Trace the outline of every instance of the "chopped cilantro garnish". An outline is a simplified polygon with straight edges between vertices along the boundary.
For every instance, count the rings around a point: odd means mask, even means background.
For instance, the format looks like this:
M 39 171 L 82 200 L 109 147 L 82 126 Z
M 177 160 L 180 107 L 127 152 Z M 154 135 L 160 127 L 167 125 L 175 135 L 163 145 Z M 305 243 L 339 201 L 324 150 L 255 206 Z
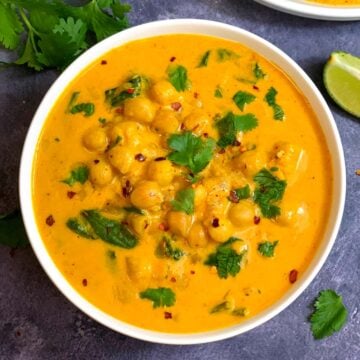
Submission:
M 204 169 L 209 163 L 213 155 L 213 152 L 215 148 L 215 142 L 213 139 L 209 138 L 202 140 L 201 138 L 194 135 L 190 132 L 183 132 L 185 133 L 171 135 L 167 142 L 169 147 L 173 150 L 168 156 L 169 159 L 176 164 L 188 167 L 194 176 L 195 175 Z
M 279 179 L 266 169 L 262 169 L 255 175 L 254 180 L 257 185 L 254 192 L 254 200 L 259 206 L 263 215 L 268 218 L 273 218 L 280 215 L 280 208 L 275 204 L 282 199 L 285 191 L 286 185 L 286 181 Z
M 278 241 L 271 242 L 267 241 L 266 241 L 258 244 L 258 250 L 262 256 L 263 255 L 265 257 L 273 257 L 275 249 L 278 244 Z
M 241 188 L 236 189 L 234 190 L 237 197 L 240 200 L 246 199 L 250 197 L 250 188 L 248 184 L 247 185 Z
M 224 301 L 216 305 L 210 310 L 210 314 L 218 313 L 221 312 L 230 310 L 230 303 L 228 301 Z
M 104 123 L 105 125 L 107 121 L 106 118 L 104 118 L 100 117 L 98 120 L 100 123 L 104 125 Z
M 96 237 L 91 227 L 85 220 L 83 217 L 78 217 L 76 218 L 69 218 L 66 224 L 68 228 L 78 235 L 88 239 L 95 239 Z
M 257 81 L 258 80 L 263 79 L 266 75 L 261 68 L 258 63 L 255 63 L 254 67 L 253 68 L 253 73 Z
M 238 254 L 235 250 L 231 248 L 231 244 L 237 241 L 241 240 L 236 238 L 231 237 L 228 241 L 218 246 L 215 253 L 211 253 L 208 257 L 204 264 L 210 266 L 215 266 L 217 269 L 218 276 L 225 279 L 229 276 L 235 277 L 239 272 L 241 268 L 241 261 L 245 253 Z
M 174 292 L 169 288 L 165 288 L 161 287 L 159 288 L 149 288 L 144 291 L 140 292 L 140 295 L 139 293 L 141 299 L 147 299 L 152 301 L 153 303 L 153 308 L 162 307 L 169 307 L 174 305 L 176 300 L 176 296 Z
M 246 104 L 250 104 L 252 102 L 256 99 L 256 96 L 248 92 L 244 91 L 239 91 L 233 96 L 233 100 L 237 106 L 241 111 L 243 111 Z
M 223 62 L 229 60 L 235 59 L 239 57 L 240 56 L 231 50 L 224 48 L 220 48 L 218 49 L 217 50 L 217 58 L 218 62 Z
M 223 148 L 229 145 L 232 145 L 236 140 L 237 133 L 241 131 L 246 132 L 251 130 L 258 126 L 258 121 L 254 114 L 236 115 L 229 111 L 223 118 L 219 120 L 216 124 L 217 130 L 218 128 L 220 138 L 218 142 L 218 145 Z
M 123 207 L 124 210 L 129 213 L 132 213 L 140 215 L 145 215 L 144 211 L 134 206 L 126 206 L 128 207 Z
M 202 67 L 206 67 L 208 64 L 209 59 L 211 51 L 212 50 L 209 50 L 205 52 L 201 58 L 201 59 L 197 67 L 199 68 Z
M 277 104 L 276 100 L 277 90 L 273 87 L 271 87 L 266 94 L 264 99 L 267 103 L 269 106 L 273 108 L 273 118 L 276 120 L 284 120 L 285 116 L 285 114 L 281 106 Z
M 95 111 L 95 107 L 93 103 L 81 103 L 73 106 L 70 110 L 71 114 L 75 114 L 83 112 L 86 117 L 93 115 L 94 111 Z
M 83 184 L 87 181 L 89 174 L 89 170 L 87 166 L 83 165 L 81 165 L 71 170 L 70 175 L 65 179 L 61 181 L 71 186 L 72 186 L 77 182 Z
M 157 249 L 157 254 L 161 257 L 167 257 L 177 261 L 183 256 L 184 256 L 184 252 L 179 248 L 173 246 L 173 242 L 169 237 L 165 236 L 164 236 Z
M 217 87 L 216 88 L 214 92 L 214 96 L 218 98 L 222 98 L 223 96 L 222 90 L 219 86 Z
M 194 213 L 194 205 L 195 191 L 191 188 L 186 188 L 188 189 L 184 189 L 177 192 L 175 199 L 171 201 L 172 208 L 176 211 L 179 211 L 184 212 L 189 215 L 190 215 Z
M 187 74 L 187 70 L 184 66 L 180 65 L 173 65 L 175 66 L 170 66 L 168 69 L 168 76 L 169 80 L 174 87 L 178 92 L 187 90 L 190 86 L 190 82 L 189 82 Z
M 315 310 L 310 318 L 312 332 L 315 339 L 321 339 L 331 335 L 335 332 L 339 331 L 343 327 L 347 320 L 348 312 L 342 301 L 342 297 L 338 295 L 335 291 L 330 289 L 319 292 L 319 295 L 314 304 Z
M 122 141 L 122 137 L 118 135 L 119 136 L 116 136 L 114 140 L 111 142 L 109 144 L 105 151 L 107 152 L 109 151 L 117 145 Z

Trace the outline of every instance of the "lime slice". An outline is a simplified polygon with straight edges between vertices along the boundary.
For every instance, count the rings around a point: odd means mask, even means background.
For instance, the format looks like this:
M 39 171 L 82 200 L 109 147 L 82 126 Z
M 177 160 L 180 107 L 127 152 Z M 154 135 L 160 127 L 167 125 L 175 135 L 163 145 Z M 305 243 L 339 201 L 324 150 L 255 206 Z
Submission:
M 346 111 L 360 118 L 360 58 L 345 52 L 337 51 L 332 53 L 328 61 L 325 66 L 323 78 L 326 89 L 335 102 Z

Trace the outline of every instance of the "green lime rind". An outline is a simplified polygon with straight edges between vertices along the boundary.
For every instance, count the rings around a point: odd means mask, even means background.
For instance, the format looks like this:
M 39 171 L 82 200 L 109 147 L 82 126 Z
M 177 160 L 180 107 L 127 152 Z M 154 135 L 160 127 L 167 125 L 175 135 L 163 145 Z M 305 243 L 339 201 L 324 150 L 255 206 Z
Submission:
M 331 55 L 324 68 L 323 79 L 326 88 L 329 94 L 336 103 L 343 109 L 349 113 L 359 118 L 360 118 L 360 58 L 348 53 L 341 51 L 334 51 Z

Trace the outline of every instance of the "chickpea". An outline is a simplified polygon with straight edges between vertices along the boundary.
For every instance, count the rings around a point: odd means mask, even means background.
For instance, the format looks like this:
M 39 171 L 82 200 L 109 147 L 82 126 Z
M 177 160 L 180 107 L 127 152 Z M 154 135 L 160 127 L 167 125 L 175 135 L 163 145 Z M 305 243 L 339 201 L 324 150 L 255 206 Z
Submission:
M 86 148 L 90 151 L 97 151 L 101 152 L 105 150 L 107 148 L 108 144 L 108 139 L 104 129 L 95 127 L 97 128 L 91 128 L 87 130 L 83 136 L 83 143 Z
M 110 141 L 113 142 L 117 140 L 119 138 L 120 138 L 122 143 L 123 139 L 124 141 L 125 135 L 124 131 L 123 126 L 119 125 L 121 124 L 117 124 L 112 127 L 111 128 L 108 133 L 109 135 Z
M 132 99 L 128 99 L 124 104 L 124 115 L 128 117 L 133 118 L 140 121 L 148 123 L 152 121 L 155 115 L 156 110 L 154 105 L 148 98 L 142 97 L 137 97 Z
M 127 273 L 130 279 L 134 281 L 146 280 L 151 278 L 152 274 L 152 265 L 148 258 L 146 257 L 142 257 L 128 256 L 130 257 L 126 257 L 126 265 Z
M 168 223 L 171 230 L 175 235 L 178 235 L 183 237 L 187 237 L 188 234 L 192 224 L 193 218 L 191 215 L 187 215 L 186 213 L 172 211 L 168 213 Z
M 186 129 L 191 131 L 198 135 L 203 134 L 201 133 L 206 132 L 206 129 L 209 128 L 210 123 L 210 119 L 208 115 L 204 112 L 200 110 L 196 110 L 188 115 L 184 120 L 184 125 Z
M 113 172 L 111 166 L 105 161 L 102 161 L 102 160 L 96 163 L 92 163 L 90 166 L 90 178 L 91 182 L 95 185 L 102 186 L 108 185 L 112 181 L 113 177 Z
M 131 214 L 128 218 L 129 221 L 132 227 L 137 234 L 140 235 L 144 234 L 150 226 L 151 222 L 148 216 L 144 215 L 136 214 Z
M 163 201 L 163 195 L 161 192 L 160 186 L 156 182 L 150 181 L 144 181 L 137 184 L 134 190 L 131 195 L 130 199 L 134 206 L 141 208 L 147 209 L 151 208 L 155 206 L 159 206 Z
M 131 167 L 135 160 L 134 154 L 132 150 L 126 147 L 118 146 L 114 146 L 108 153 L 108 159 L 112 166 L 116 168 L 121 174 L 126 174 L 130 171 Z
M 169 134 L 173 133 L 177 131 L 179 127 L 179 121 L 177 115 L 173 112 L 175 111 L 164 109 L 159 110 L 156 115 L 152 124 L 154 130 L 165 134 Z
M 233 163 L 234 167 L 240 169 L 247 178 L 252 179 L 256 173 L 260 171 L 261 169 L 265 167 L 266 162 L 264 153 L 259 151 L 251 150 L 253 151 L 247 151 L 233 159 Z
M 149 164 L 147 169 L 148 177 L 149 179 L 154 181 L 163 186 L 169 185 L 172 181 L 175 175 L 175 171 L 173 166 L 171 162 L 168 160 L 163 160 L 161 161 L 154 161 Z
M 119 136 L 122 138 L 121 143 L 125 145 L 134 147 L 138 145 L 142 142 L 143 138 L 144 131 L 145 129 L 143 125 L 138 122 L 134 121 L 123 121 L 116 124 L 110 131 L 110 137 L 113 142 Z
M 218 226 L 214 226 L 214 220 L 213 222 L 209 224 L 207 229 L 210 236 L 214 241 L 222 243 L 227 241 L 232 235 L 233 233 L 233 229 L 232 225 L 230 221 L 224 218 L 218 218 Z
M 207 238 L 205 230 L 203 226 L 199 223 L 195 223 L 191 228 L 189 233 L 187 239 L 188 242 L 191 247 L 205 247 L 207 244 Z
M 153 99 L 157 102 L 163 105 L 169 104 L 178 100 L 179 99 L 179 95 L 176 89 L 175 88 L 169 81 L 165 80 L 160 80 L 151 87 L 150 93 Z
M 254 221 L 254 216 L 256 215 L 255 211 L 255 207 L 251 202 L 243 200 L 241 200 L 238 204 L 234 204 L 231 208 L 229 212 L 229 218 L 230 220 L 235 226 L 240 227 L 246 227 L 252 225 Z

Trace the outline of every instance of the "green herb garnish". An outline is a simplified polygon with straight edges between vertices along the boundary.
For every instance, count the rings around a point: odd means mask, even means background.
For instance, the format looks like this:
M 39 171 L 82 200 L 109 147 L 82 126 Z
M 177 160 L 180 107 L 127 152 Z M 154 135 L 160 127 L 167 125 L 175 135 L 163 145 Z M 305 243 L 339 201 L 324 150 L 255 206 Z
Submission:
M 187 70 L 184 66 L 180 65 L 173 65 L 168 68 L 168 77 L 170 82 L 175 88 L 178 92 L 187 90 L 190 86 L 190 82 L 189 82 L 187 74 Z
M 204 169 L 209 163 L 212 158 L 215 147 L 215 142 L 213 139 L 209 138 L 202 140 L 201 138 L 194 135 L 190 132 L 183 132 L 185 133 L 171 135 L 167 142 L 169 147 L 173 152 L 168 155 L 168 159 L 175 163 L 175 164 L 185 166 L 189 168 L 193 175 L 195 175 Z
M 258 244 L 258 248 L 257 248 L 260 254 L 265 257 L 273 257 L 274 255 L 275 249 L 278 244 L 278 241 L 271 242 L 267 241 L 266 241 Z
M 19 210 L 15 210 L 14 212 L 4 215 L 0 215 L 0 244 L 14 248 L 23 247 L 29 244 L 24 225 L 22 219 L 21 214 Z
M 264 100 L 266 101 L 269 106 L 273 108 L 273 118 L 276 120 L 280 120 L 280 121 L 284 120 L 285 116 L 284 110 L 283 110 L 281 106 L 277 104 L 276 100 L 277 90 L 273 87 L 271 87 L 265 96 Z
M 223 148 L 229 145 L 233 145 L 236 140 L 237 133 L 241 131 L 246 132 L 252 130 L 258 126 L 258 121 L 254 114 L 236 115 L 230 111 L 221 119 L 215 125 L 219 132 L 220 138 L 218 142 L 218 145 Z
M 245 252 L 238 254 L 235 250 L 231 248 L 231 244 L 237 241 L 241 240 L 236 238 L 232 237 L 228 241 L 218 246 L 215 253 L 210 254 L 204 264 L 210 266 L 215 266 L 217 269 L 218 277 L 226 279 L 229 275 L 234 277 L 240 272 L 241 266 L 241 262 Z
M 84 116 L 88 117 L 92 115 L 95 111 L 95 107 L 93 103 L 81 103 L 74 106 L 70 109 L 70 112 L 71 114 L 84 113 Z
M 83 217 L 80 217 L 76 218 L 69 218 L 66 224 L 68 228 L 78 235 L 88 239 L 96 239 L 96 236 L 90 225 L 87 223 Z
M 266 75 L 261 68 L 258 63 L 255 63 L 255 64 L 253 68 L 253 73 L 257 81 L 258 80 L 265 78 Z
M 227 301 L 225 301 L 216 305 L 210 310 L 210 314 L 218 313 L 221 312 L 230 310 L 230 303 Z
M 280 208 L 275 204 L 282 199 L 285 191 L 286 185 L 286 181 L 278 178 L 266 169 L 264 168 L 255 175 L 254 180 L 257 185 L 254 192 L 254 199 L 255 203 L 259 205 L 262 213 L 266 218 L 273 218 L 281 214 Z
M 238 58 L 240 56 L 231 50 L 223 48 L 219 48 L 218 50 L 217 48 L 217 58 L 218 62 L 222 62 Z
M 83 184 L 88 180 L 89 174 L 89 170 L 87 166 L 83 165 L 81 165 L 71 170 L 70 174 L 67 179 L 62 180 L 62 182 L 68 184 L 69 186 L 73 186 L 76 182 Z
M 205 52 L 201 58 L 201 59 L 197 67 L 199 68 L 202 67 L 206 67 L 208 64 L 209 59 L 211 51 L 212 50 L 209 50 Z
M 215 89 L 214 94 L 214 96 L 218 98 L 223 98 L 223 95 L 222 90 L 219 86 Z
M 166 236 L 165 235 L 157 248 L 157 254 L 161 257 L 167 257 L 172 259 L 176 261 L 180 260 L 181 257 L 184 256 L 184 252 L 179 248 L 173 246 L 173 241 L 168 237 Z
M 147 299 L 152 301 L 153 303 L 153 308 L 162 307 L 169 307 L 174 305 L 176 300 L 176 296 L 174 292 L 169 288 L 165 288 L 161 287 L 159 288 L 149 288 L 144 291 L 140 292 L 140 295 L 139 293 L 141 299 Z
M 237 106 L 241 111 L 243 111 L 246 104 L 250 104 L 252 102 L 256 99 L 256 96 L 248 92 L 244 91 L 239 91 L 233 96 L 233 100 Z
M 128 207 L 123 207 L 124 210 L 129 213 L 132 213 L 140 215 L 145 215 L 145 212 L 142 210 L 134 206 L 126 206 Z
M 342 297 L 338 295 L 335 291 L 330 289 L 319 292 L 319 295 L 314 304 L 315 310 L 310 318 L 312 332 L 315 339 L 322 339 L 331 335 L 335 332 L 339 331 L 343 327 L 347 320 L 348 312 L 342 301 Z
M 235 189 L 234 190 L 235 193 L 237 198 L 240 200 L 246 199 L 250 197 L 250 188 L 248 184 L 247 185 L 241 188 Z
M 184 212 L 189 215 L 193 214 L 194 212 L 194 204 L 195 192 L 192 188 L 189 188 L 178 191 L 177 193 L 174 200 L 171 201 L 171 203 L 173 210 L 177 211 Z
M 126 28 L 128 24 L 126 13 L 130 10 L 130 6 L 115 0 L 92 0 L 81 6 L 72 6 L 61 0 L 49 0 L 45 1 L 33 0 L 7 0 L 0 2 L 0 43 L 10 50 L 14 50 L 20 53 L 20 57 L 13 63 L 0 65 L 4 67 L 11 65 L 25 65 L 39 71 L 45 68 L 54 68 L 63 69 L 85 50 L 97 42 Z

